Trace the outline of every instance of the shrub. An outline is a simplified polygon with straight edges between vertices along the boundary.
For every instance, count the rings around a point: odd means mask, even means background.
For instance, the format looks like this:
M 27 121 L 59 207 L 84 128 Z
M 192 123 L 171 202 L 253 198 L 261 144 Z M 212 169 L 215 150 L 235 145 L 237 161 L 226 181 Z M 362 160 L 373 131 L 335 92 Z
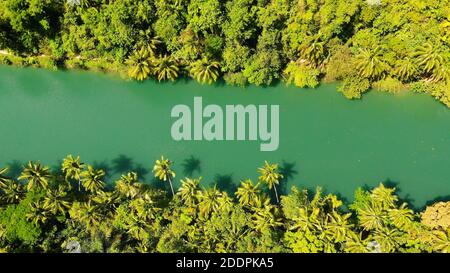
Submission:
M 406 89 L 406 88 L 402 82 L 397 79 L 390 77 L 386 78 L 373 83 L 372 87 L 378 90 L 385 91 L 391 93 L 397 93 L 401 91 Z
M 343 93 L 344 96 L 349 99 L 360 99 L 362 94 L 363 93 L 367 91 L 370 87 L 370 83 L 368 79 L 357 77 L 359 76 L 354 76 L 350 77 L 346 77 L 338 88 L 338 91 Z
M 292 62 L 287 65 L 287 66 L 284 72 L 287 84 L 294 83 L 298 87 L 302 88 L 306 87 L 310 87 L 314 88 L 319 84 L 318 77 L 320 73 L 319 69 L 310 68 L 303 64 L 300 64 Z

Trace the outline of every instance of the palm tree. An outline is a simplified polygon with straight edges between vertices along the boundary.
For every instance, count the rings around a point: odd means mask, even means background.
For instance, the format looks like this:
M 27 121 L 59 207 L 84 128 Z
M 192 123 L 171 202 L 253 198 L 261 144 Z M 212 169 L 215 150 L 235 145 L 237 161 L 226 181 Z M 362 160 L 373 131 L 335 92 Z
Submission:
M 169 182 L 173 197 L 175 195 L 172 183 L 172 178 L 174 178 L 176 174 L 175 173 L 171 168 L 172 161 L 168 159 L 164 159 L 162 155 L 160 160 L 156 160 L 153 170 L 154 176 L 163 181 L 167 181 Z
M 404 203 L 397 209 L 392 209 L 388 210 L 388 216 L 393 225 L 401 229 L 408 228 L 412 225 L 413 220 L 414 216 L 414 212 L 410 209 L 408 208 L 406 203 Z
M 151 28 L 146 30 L 140 30 L 139 32 L 140 40 L 137 44 L 138 48 L 142 48 L 146 50 L 149 54 L 150 56 L 154 56 L 156 52 L 157 48 L 158 45 L 162 43 L 162 42 L 158 36 L 152 36 L 152 32 Z
M 122 175 L 118 181 L 117 180 L 115 188 L 118 193 L 128 198 L 134 199 L 139 193 L 140 189 L 138 186 L 138 176 L 136 172 L 130 172 L 125 175 Z
M 35 163 L 31 161 L 30 160 L 18 178 L 20 180 L 26 180 L 28 181 L 27 188 L 29 190 L 36 188 L 46 189 L 48 186 L 49 180 L 51 177 L 50 171 L 49 167 L 45 166 L 43 166 L 38 162 Z
M 379 203 L 382 207 L 386 209 L 395 207 L 395 203 L 398 201 L 398 197 L 394 194 L 395 190 L 395 188 L 386 188 L 383 183 L 380 183 L 378 187 L 374 188 L 371 193 L 371 196 L 374 202 Z
M 304 45 L 300 47 L 300 57 L 307 60 L 315 66 L 319 65 L 320 61 L 324 58 L 325 52 L 325 42 L 320 42 L 318 38 L 316 38 L 311 40 L 307 45 Z
M 366 230 L 381 229 L 384 225 L 386 220 L 386 216 L 382 209 L 381 205 L 372 203 L 372 204 L 365 205 L 364 207 L 359 209 L 358 212 L 358 216 L 360 223 L 361 226 Z
M 276 164 L 270 164 L 266 161 L 265 160 L 264 166 L 258 169 L 259 174 L 260 172 L 259 181 L 266 184 L 270 190 L 273 188 L 276 196 L 277 203 L 279 203 L 278 193 L 277 192 L 276 185 L 278 185 L 280 180 L 283 178 L 283 175 L 278 172 L 278 165 Z
M 69 207 L 69 202 L 65 200 L 65 195 L 66 197 L 67 193 L 64 188 L 60 186 L 55 190 L 51 190 L 47 191 L 46 196 L 43 203 L 43 208 L 47 210 L 56 215 L 59 211 L 63 216 L 65 214 L 65 210 Z
M 430 43 L 425 43 L 424 45 L 417 48 L 412 57 L 416 57 L 417 65 L 422 68 L 427 73 L 431 73 L 431 72 L 436 70 L 444 63 L 444 59 L 442 55 L 440 54 L 439 50 Z
M 190 73 L 193 77 L 195 79 L 199 82 L 202 83 L 206 83 L 210 84 L 214 82 L 218 79 L 219 75 L 220 66 L 219 62 L 215 61 L 211 61 L 209 60 L 205 57 L 204 59 L 198 60 L 191 65 Z
M 92 232 L 96 232 L 103 218 L 103 216 L 100 212 L 98 204 L 92 203 L 90 199 L 88 202 L 80 203 L 75 203 L 72 207 L 70 212 L 71 218 L 79 222 L 85 226 L 87 230 Z
M 269 231 L 274 228 L 282 225 L 282 224 L 273 211 L 275 209 L 274 206 L 270 205 L 268 201 L 268 199 L 265 204 L 261 208 L 257 208 L 252 216 L 252 220 L 253 226 L 255 230 L 261 233 L 264 233 Z
M 0 190 L 1 194 L 0 196 L 0 200 L 5 202 L 9 204 L 10 203 L 16 203 L 23 199 L 25 195 L 25 190 L 24 190 L 22 185 L 18 184 L 15 180 L 9 179 L 5 176 L 3 174 L 7 172 L 7 168 L 5 168 L 0 170 Z
M 177 62 L 171 57 L 166 55 L 163 57 L 161 57 L 154 60 L 154 69 L 153 71 L 155 76 L 157 77 L 158 81 L 166 80 L 170 80 L 173 81 L 178 77 L 179 69 Z
M 61 170 L 62 168 L 63 173 L 65 173 L 65 179 L 74 179 L 78 181 L 78 189 L 80 192 L 81 188 L 81 174 L 84 168 L 84 163 L 80 163 L 80 158 L 78 155 L 75 159 L 72 155 L 68 155 L 67 157 L 63 159 L 62 165 Z
M 37 225 L 40 223 L 45 224 L 50 217 L 49 211 L 45 208 L 41 202 L 34 202 L 30 204 L 31 208 L 31 212 L 27 215 L 27 219 L 31 221 Z
M 8 173 L 8 168 L 0 168 L 0 187 L 3 187 L 4 186 L 6 182 L 10 180 L 6 175 L 7 171 Z
M 149 52 L 148 52 L 146 48 L 140 48 L 142 49 L 136 51 L 131 55 L 127 61 L 127 63 L 130 67 L 128 73 L 130 77 L 135 79 L 139 81 L 143 81 L 145 79 L 151 74 L 152 70 L 153 59 Z
M 198 179 L 186 178 L 183 180 L 181 180 L 181 186 L 176 194 L 180 196 L 180 197 L 184 204 L 188 206 L 192 206 L 196 204 L 197 202 L 197 198 L 199 190 L 199 185 L 201 178 Z
M 210 215 L 213 211 L 217 211 L 221 206 L 221 200 L 222 194 L 215 186 L 211 188 L 209 188 L 206 190 L 200 191 L 198 195 L 200 200 L 199 205 L 200 216 L 204 217 L 205 218 Z
M 371 79 L 375 79 L 379 78 L 384 74 L 388 67 L 382 58 L 381 49 L 379 46 L 374 49 L 360 49 L 358 54 L 355 58 L 355 63 L 358 74 L 362 77 Z
M 242 206 L 255 206 L 257 203 L 261 192 L 259 188 L 259 183 L 255 185 L 253 183 L 250 179 L 246 179 L 248 180 L 242 181 L 240 186 L 237 190 L 235 194 L 238 198 L 239 202 Z
M 95 170 L 92 166 L 88 165 L 87 170 L 83 171 L 80 175 L 81 175 L 81 182 L 84 188 L 88 191 L 92 192 L 96 192 L 102 190 L 105 184 L 106 183 L 102 180 L 105 175 L 104 171 L 100 169 L 99 170 Z
M 417 65 L 416 64 L 411 58 L 407 57 L 405 58 L 397 61 L 395 67 L 394 72 L 398 77 L 400 79 L 404 81 L 408 81 L 414 78 L 418 71 Z

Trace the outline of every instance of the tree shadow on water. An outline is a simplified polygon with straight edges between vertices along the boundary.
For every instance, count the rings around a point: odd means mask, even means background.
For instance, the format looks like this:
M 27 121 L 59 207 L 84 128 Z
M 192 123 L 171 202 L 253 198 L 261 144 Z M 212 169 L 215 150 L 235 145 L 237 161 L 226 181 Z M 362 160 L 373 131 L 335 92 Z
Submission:
M 200 173 L 201 171 L 201 163 L 200 159 L 197 158 L 192 155 L 190 157 L 184 160 L 182 164 L 183 168 L 183 172 L 185 176 L 192 177 L 194 172 L 196 172 Z
M 283 177 L 280 181 L 279 186 L 278 184 L 277 189 L 280 195 L 286 195 L 288 194 L 287 187 L 288 182 L 292 180 L 297 173 L 298 175 L 298 171 L 295 170 L 295 162 L 290 162 L 282 161 L 282 163 L 279 168 L 280 168 L 280 173 L 281 173 Z
M 224 191 L 228 193 L 228 195 L 232 197 L 233 196 L 236 189 L 236 185 L 234 185 L 232 178 L 232 174 L 227 174 L 223 175 L 219 174 L 216 174 L 214 180 L 216 183 L 219 189 Z
M 17 160 L 14 160 L 6 164 L 6 166 L 8 169 L 8 176 L 15 179 L 20 176 L 21 171 L 22 172 L 24 164 Z
M 118 157 L 112 160 L 112 172 L 116 174 L 121 174 L 119 175 L 125 174 L 128 172 L 136 172 L 138 175 L 139 179 L 145 179 L 145 177 L 149 172 L 142 164 L 136 163 L 133 160 L 133 159 L 121 153 Z
M 105 176 L 104 179 L 109 179 L 112 173 L 112 169 L 106 161 L 105 160 L 103 161 L 94 161 L 92 165 L 93 168 L 98 170 L 99 169 L 103 170 L 105 172 Z

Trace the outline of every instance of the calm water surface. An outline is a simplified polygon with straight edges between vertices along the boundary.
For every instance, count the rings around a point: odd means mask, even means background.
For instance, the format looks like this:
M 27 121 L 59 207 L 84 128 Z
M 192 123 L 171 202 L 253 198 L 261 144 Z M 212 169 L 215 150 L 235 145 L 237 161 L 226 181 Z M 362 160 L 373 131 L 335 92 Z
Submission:
M 80 155 L 84 161 L 106 169 L 111 179 L 128 170 L 136 170 L 150 183 L 163 184 L 153 180 L 150 170 L 155 158 L 164 155 L 174 160 L 177 179 L 187 175 L 202 176 L 204 185 L 216 184 L 223 189 L 232 191 L 241 178 L 257 178 L 256 168 L 266 159 L 280 164 L 287 178 L 281 190 L 288 191 L 291 186 L 314 187 L 319 184 L 328 192 L 338 193 L 351 200 L 357 186 L 373 186 L 385 181 L 400 189 L 400 196 L 420 207 L 433 198 L 450 196 L 450 110 L 427 96 L 405 93 L 394 96 L 380 92 L 370 92 L 360 101 L 349 101 L 336 91 L 335 85 L 324 85 L 317 89 L 301 89 L 280 85 L 268 88 L 254 87 L 240 88 L 221 85 L 212 86 L 200 85 L 192 81 L 180 81 L 176 83 L 159 83 L 148 81 L 144 83 L 128 82 L 105 75 L 83 72 L 56 72 L 0 66 L 0 166 L 9 165 L 14 173 L 19 165 L 30 159 L 54 166 L 68 154 Z M 276 104 L 280 105 L 280 147 L 275 152 L 260 152 L 258 141 L 186 142 L 174 142 L 169 134 L 173 120 L 170 116 L 171 108 L 177 104 L 193 105 L 193 96 L 203 96 L 203 104 Z

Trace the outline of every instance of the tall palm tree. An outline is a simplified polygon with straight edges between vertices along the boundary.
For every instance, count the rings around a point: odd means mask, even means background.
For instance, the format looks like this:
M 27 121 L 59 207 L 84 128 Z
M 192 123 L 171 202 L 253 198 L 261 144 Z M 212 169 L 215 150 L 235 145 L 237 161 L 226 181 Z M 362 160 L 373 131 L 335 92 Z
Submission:
M 388 65 L 384 61 L 381 53 L 381 49 L 379 46 L 373 49 L 360 49 L 358 54 L 355 58 L 355 62 L 356 68 L 360 76 L 371 79 L 375 79 L 379 78 L 387 71 Z
M 138 176 L 136 172 L 130 172 L 125 175 L 122 175 L 118 181 L 116 183 L 115 189 L 119 194 L 132 199 L 136 197 L 139 193 L 140 192 L 140 188 L 138 186 Z
M 64 188 L 64 187 L 61 187 L 61 186 L 54 190 L 48 190 L 44 199 L 43 206 L 43 208 L 49 211 L 54 214 L 60 213 L 61 215 L 65 215 L 66 210 L 69 206 L 69 202 L 65 200 L 65 195 L 66 197 L 67 193 Z
M 180 196 L 180 197 L 184 204 L 188 206 L 192 206 L 196 204 L 197 202 L 197 198 L 199 190 L 199 185 L 201 178 L 197 179 L 187 178 L 181 180 L 181 186 L 176 194 Z
M 46 166 L 42 166 L 39 162 L 34 163 L 36 162 L 29 161 L 27 165 L 24 168 L 24 169 L 18 178 L 20 180 L 24 180 L 28 181 L 27 187 L 28 191 L 34 188 L 42 189 L 46 189 L 48 186 L 49 180 L 51 177 L 50 169 Z
M 282 225 L 282 224 L 278 218 L 276 217 L 276 213 L 274 213 L 274 206 L 270 205 L 268 201 L 268 199 L 265 204 L 261 208 L 257 208 L 252 216 L 252 220 L 253 226 L 255 230 L 261 233 L 269 232 L 270 230 L 274 228 Z
M 388 210 L 388 216 L 393 225 L 401 229 L 409 228 L 412 225 L 414 216 L 414 212 L 410 209 L 408 208 L 406 203 L 404 203 L 397 209 L 392 209 Z
M 49 212 L 44 206 L 41 202 L 34 202 L 30 204 L 31 208 L 31 212 L 27 215 L 27 219 L 30 220 L 37 225 L 41 223 L 44 224 L 48 221 L 50 217 L 50 213 Z
M 434 71 L 440 67 L 440 65 L 444 63 L 444 58 L 439 51 L 437 47 L 435 47 L 430 43 L 425 43 L 425 44 L 417 48 L 413 55 L 416 58 L 417 64 L 420 67 L 427 73 L 432 73 L 430 72 Z
M 237 190 L 235 194 L 238 198 L 239 203 L 243 206 L 254 206 L 256 205 L 260 195 L 261 191 L 259 188 L 259 183 L 255 185 L 253 183 L 250 179 L 246 179 L 248 180 L 242 181 L 240 186 Z
M 67 157 L 63 159 L 62 165 L 61 169 L 65 175 L 66 180 L 69 179 L 73 179 L 78 181 L 78 189 L 80 192 L 81 188 L 81 174 L 84 169 L 85 164 L 80 162 L 80 158 L 78 155 L 75 159 L 72 155 L 68 155 Z
M 210 215 L 213 211 L 217 211 L 221 206 L 221 200 L 222 194 L 215 186 L 199 192 L 199 207 L 200 215 L 205 218 Z
M 191 65 L 190 72 L 194 79 L 201 83 L 206 83 L 210 84 L 214 82 L 218 79 L 220 70 L 220 66 L 219 62 L 215 61 L 212 61 L 208 60 L 205 56 L 205 58 L 198 60 Z
M 379 204 L 384 208 L 386 209 L 395 207 L 395 203 L 398 201 L 398 197 L 394 194 L 395 190 L 395 188 L 389 188 L 385 187 L 383 183 L 380 183 L 378 187 L 374 188 L 371 193 L 371 198 L 372 196 L 373 201 Z
M 165 159 L 162 155 L 160 160 L 156 160 L 153 170 L 154 176 L 163 181 L 167 181 L 169 182 L 173 197 L 175 195 L 172 183 L 172 179 L 174 178 L 176 174 L 175 173 L 171 168 L 172 163 L 169 159 Z
M 273 188 L 276 196 L 277 203 L 279 203 L 279 200 L 276 185 L 278 185 L 280 180 L 284 177 L 283 176 L 282 174 L 278 172 L 278 164 L 270 164 L 266 161 L 265 160 L 264 166 L 258 169 L 259 174 L 260 172 L 259 181 L 266 184 L 270 190 Z
M 94 192 L 94 193 L 103 189 L 105 182 L 102 180 L 105 175 L 104 171 L 100 169 L 99 170 L 95 170 L 92 166 L 88 165 L 87 170 L 85 170 L 80 174 L 81 176 L 81 182 L 83 186 L 87 191 Z
M 418 68 L 415 62 L 410 57 L 406 57 L 406 58 L 399 60 L 396 62 L 394 72 L 398 78 L 404 81 L 408 81 L 414 78 L 418 72 Z
M 154 67 L 153 72 L 156 77 L 159 81 L 165 80 L 169 80 L 174 81 L 178 76 L 179 71 L 179 67 L 176 61 L 170 56 L 165 55 L 164 57 L 161 57 L 154 60 Z
M 128 73 L 130 77 L 135 79 L 139 81 L 143 81 L 144 80 L 151 74 L 153 66 L 153 58 L 147 50 L 146 48 L 141 48 L 140 50 L 136 50 L 129 58 L 126 63 L 130 66 Z

